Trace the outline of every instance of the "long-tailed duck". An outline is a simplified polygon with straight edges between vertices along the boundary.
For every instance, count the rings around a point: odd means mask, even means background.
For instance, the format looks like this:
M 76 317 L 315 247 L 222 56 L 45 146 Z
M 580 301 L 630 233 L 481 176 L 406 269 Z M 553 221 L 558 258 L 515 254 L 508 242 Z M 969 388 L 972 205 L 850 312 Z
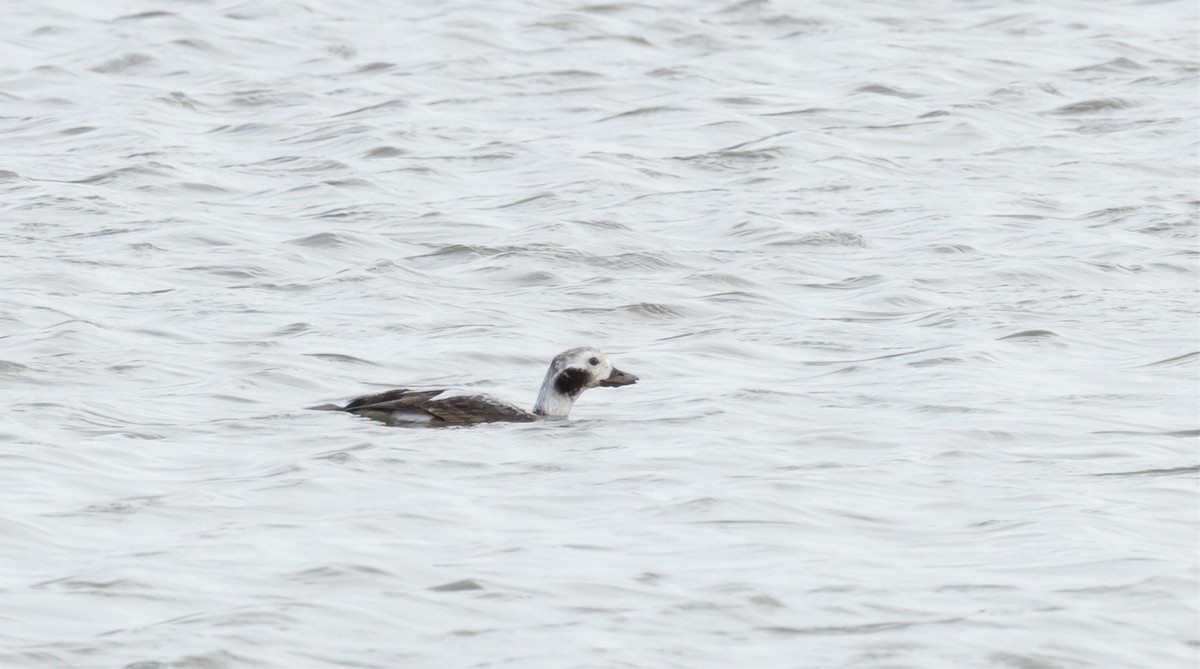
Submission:
M 459 425 L 489 422 L 528 422 L 546 419 L 566 419 L 574 403 L 585 390 L 596 387 L 618 387 L 637 383 L 638 377 L 614 368 L 597 348 L 581 347 L 559 353 L 550 364 L 532 412 L 527 412 L 512 404 L 486 395 L 456 395 L 442 389 L 432 390 L 393 389 L 380 393 L 358 397 L 338 409 L 391 424 L 411 424 L 436 426 Z

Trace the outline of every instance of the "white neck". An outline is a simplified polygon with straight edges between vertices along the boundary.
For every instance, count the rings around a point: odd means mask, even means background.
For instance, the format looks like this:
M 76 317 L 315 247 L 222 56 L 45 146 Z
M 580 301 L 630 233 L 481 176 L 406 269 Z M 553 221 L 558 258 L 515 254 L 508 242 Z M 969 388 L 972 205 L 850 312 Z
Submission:
M 572 397 L 559 392 L 555 387 L 556 370 L 552 367 L 548 371 L 541 387 L 533 409 L 533 413 L 547 418 L 567 418 L 577 397 Z
M 548 418 L 567 418 L 574 403 L 575 399 L 561 394 L 554 391 L 552 389 L 548 392 L 544 389 L 539 395 L 532 413 Z

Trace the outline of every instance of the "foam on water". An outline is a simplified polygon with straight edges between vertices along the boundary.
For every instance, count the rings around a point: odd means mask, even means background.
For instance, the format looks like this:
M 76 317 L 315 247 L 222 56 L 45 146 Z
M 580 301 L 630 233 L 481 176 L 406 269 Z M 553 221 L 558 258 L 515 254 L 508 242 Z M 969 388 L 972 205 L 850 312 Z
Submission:
M 438 666 L 1189 667 L 1200 661 L 1197 515 L 1197 64 L 1194 2 L 994 6 L 971 3 L 562 3 L 186 2 L 148 10 L 142 2 L 17 2 L 0 25 L 0 395 L 0 500 L 0 665 L 38 667 Z M 452 385 L 531 405 L 548 359 L 565 348 L 591 344 L 643 380 L 634 387 L 588 392 L 567 423 L 400 430 L 307 407 L 397 385 Z

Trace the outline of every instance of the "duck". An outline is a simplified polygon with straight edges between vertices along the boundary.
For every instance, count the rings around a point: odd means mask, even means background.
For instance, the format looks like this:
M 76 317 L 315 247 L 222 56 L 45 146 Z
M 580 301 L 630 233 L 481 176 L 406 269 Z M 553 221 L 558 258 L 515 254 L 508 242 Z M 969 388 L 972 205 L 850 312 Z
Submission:
M 569 349 L 555 356 L 550 363 L 532 410 L 527 412 L 514 404 L 483 394 L 458 394 L 446 389 L 417 390 L 400 388 L 354 398 L 343 406 L 328 407 L 394 425 L 416 426 L 421 425 L 438 427 L 498 422 L 527 422 L 567 419 L 574 404 L 585 390 L 598 387 L 620 387 L 636 384 L 639 377 L 615 368 L 601 350 L 590 346 Z

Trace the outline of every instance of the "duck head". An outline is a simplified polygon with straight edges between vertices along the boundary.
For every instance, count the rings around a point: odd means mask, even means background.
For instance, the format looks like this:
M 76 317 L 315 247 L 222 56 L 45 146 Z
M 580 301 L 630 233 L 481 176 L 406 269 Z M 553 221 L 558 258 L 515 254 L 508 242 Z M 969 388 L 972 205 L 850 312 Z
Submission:
M 533 412 L 547 418 L 566 418 L 576 400 L 585 390 L 596 387 L 618 387 L 637 383 L 638 377 L 613 367 L 601 351 L 592 347 L 582 347 L 569 350 L 559 354 L 551 362 L 540 390 Z

